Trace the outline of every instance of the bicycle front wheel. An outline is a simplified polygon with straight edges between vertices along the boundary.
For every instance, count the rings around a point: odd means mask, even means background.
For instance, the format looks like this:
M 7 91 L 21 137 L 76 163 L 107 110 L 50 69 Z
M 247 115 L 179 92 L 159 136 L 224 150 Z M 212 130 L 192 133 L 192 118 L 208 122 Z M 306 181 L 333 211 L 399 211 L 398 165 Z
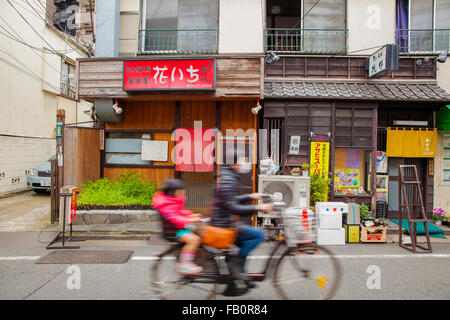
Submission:
M 335 294 L 340 284 L 341 274 L 341 269 L 338 261 L 329 250 L 317 245 L 302 245 L 296 248 L 288 248 L 279 259 L 275 268 L 274 285 L 282 299 L 291 300 L 314 300 L 331 299 Z
M 219 269 L 216 261 L 211 253 L 205 249 L 201 247 L 196 252 L 195 263 L 202 267 L 204 271 L 201 275 L 191 276 L 184 276 L 176 273 L 176 266 L 180 251 L 179 248 L 174 247 L 173 249 L 160 256 L 152 268 L 150 277 L 152 290 L 156 297 L 162 300 L 182 300 L 186 299 L 193 300 L 208 300 L 214 298 L 217 288 L 217 281 L 214 277 L 219 274 Z

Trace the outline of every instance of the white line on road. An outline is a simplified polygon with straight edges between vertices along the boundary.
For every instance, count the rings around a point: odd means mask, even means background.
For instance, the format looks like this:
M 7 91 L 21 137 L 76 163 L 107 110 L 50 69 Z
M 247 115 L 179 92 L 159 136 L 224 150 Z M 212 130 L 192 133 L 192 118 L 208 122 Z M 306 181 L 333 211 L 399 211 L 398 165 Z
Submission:
M 384 255 L 334 255 L 338 259 L 360 259 L 364 258 L 377 259 L 390 259 L 413 258 L 450 258 L 450 254 L 408 254 L 410 255 L 402 254 L 386 254 Z M 40 258 L 40 256 L 9 256 L 5 257 L 0 257 L 0 261 L 8 261 L 31 260 L 36 260 Z M 138 261 L 155 261 L 160 258 L 156 256 L 134 256 L 131 260 Z M 256 260 L 267 259 L 271 256 L 265 255 L 258 256 L 249 256 L 248 259 L 251 260 Z M 301 255 L 301 257 L 314 258 L 327 258 L 327 256 L 318 254 L 316 255 Z M 169 259 L 176 259 L 172 255 Z M 278 258 L 281 256 L 274 256 L 274 258 Z
M 14 256 L 12 257 L 0 257 L 0 261 L 8 261 L 25 260 L 35 260 L 41 257 L 37 256 Z
M 359 259 L 364 258 L 385 259 L 411 258 L 450 258 L 450 254 L 414 254 L 409 255 L 401 254 L 387 254 L 383 255 L 334 255 L 338 259 Z M 137 261 L 155 261 L 159 259 L 159 257 L 153 256 L 136 256 L 131 259 Z M 301 255 L 301 257 L 316 258 L 326 258 L 329 256 L 323 255 L 318 254 L 316 255 Z M 271 256 L 249 256 L 248 259 L 252 260 L 267 259 Z M 169 259 L 176 259 L 172 255 Z M 274 256 L 274 258 L 278 258 L 281 256 Z

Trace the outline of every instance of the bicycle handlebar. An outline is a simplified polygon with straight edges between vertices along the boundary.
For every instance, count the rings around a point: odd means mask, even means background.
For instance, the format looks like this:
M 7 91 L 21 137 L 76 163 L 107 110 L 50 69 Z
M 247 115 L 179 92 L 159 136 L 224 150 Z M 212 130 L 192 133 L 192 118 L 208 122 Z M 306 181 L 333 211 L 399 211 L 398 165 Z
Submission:
M 279 210 L 283 209 L 287 207 L 286 203 L 282 201 L 275 201 L 275 199 L 274 195 L 268 194 L 262 194 L 263 200 L 266 200 L 270 201 L 273 206 L 274 206 L 275 210 Z

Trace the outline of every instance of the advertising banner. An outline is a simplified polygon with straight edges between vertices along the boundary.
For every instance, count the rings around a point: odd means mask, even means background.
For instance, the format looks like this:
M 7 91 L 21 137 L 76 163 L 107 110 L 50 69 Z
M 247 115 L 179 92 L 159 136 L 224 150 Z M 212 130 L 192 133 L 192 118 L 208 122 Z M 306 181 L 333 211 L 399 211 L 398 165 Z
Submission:
M 215 59 L 193 59 L 191 60 L 132 60 L 124 61 L 123 74 L 123 90 L 128 91 L 157 90 L 215 90 L 216 74 L 216 63 Z
M 310 175 L 316 173 L 322 175 L 328 176 L 329 170 L 329 142 L 317 142 L 311 141 L 310 160 Z

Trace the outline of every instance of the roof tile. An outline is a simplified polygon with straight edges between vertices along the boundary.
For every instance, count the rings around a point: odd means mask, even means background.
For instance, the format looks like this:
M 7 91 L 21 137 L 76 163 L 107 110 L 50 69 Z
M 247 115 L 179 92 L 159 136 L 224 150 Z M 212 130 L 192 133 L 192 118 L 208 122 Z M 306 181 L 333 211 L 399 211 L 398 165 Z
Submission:
M 444 90 L 436 84 L 432 83 L 383 82 L 355 82 L 306 81 L 275 81 L 266 80 L 264 87 L 264 95 L 268 98 L 278 98 L 282 97 L 297 98 L 321 98 L 367 100 L 406 101 L 450 102 L 450 95 Z

